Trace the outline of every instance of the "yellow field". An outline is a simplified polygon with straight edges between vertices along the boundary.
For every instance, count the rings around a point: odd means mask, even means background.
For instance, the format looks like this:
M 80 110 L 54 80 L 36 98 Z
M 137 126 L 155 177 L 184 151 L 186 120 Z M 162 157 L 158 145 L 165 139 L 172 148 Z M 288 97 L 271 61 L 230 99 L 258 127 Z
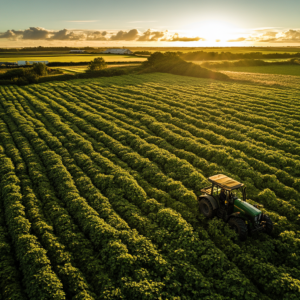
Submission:
M 40 60 L 52 62 L 84 62 L 84 61 L 88 62 L 92 60 L 97 57 L 103 57 L 105 61 L 109 62 L 114 61 L 118 62 L 121 61 L 143 61 L 147 59 L 145 58 L 137 57 L 129 55 L 122 55 L 100 54 L 70 54 L 66 52 L 32 52 L 30 53 L 26 52 L 22 53 L 21 51 L 17 53 L 0 53 L 0 62 L 16 62 L 20 60 L 29 61 L 36 61 Z

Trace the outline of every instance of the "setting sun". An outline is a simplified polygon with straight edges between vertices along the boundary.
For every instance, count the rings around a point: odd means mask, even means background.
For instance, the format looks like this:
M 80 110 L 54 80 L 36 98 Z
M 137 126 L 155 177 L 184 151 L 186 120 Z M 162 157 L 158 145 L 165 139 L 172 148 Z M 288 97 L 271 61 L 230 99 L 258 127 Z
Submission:
M 197 24 L 193 24 L 189 30 L 188 30 L 190 35 L 194 36 L 198 36 L 204 39 L 205 40 L 204 42 L 212 44 L 213 43 L 223 43 L 230 39 L 235 38 L 237 29 L 232 25 L 226 22 L 214 20 L 209 20 Z
M 201 36 L 202 36 L 209 41 L 214 41 L 219 40 L 224 41 L 233 37 L 233 35 L 234 27 L 228 23 L 216 21 L 207 21 L 201 26 L 199 32 L 200 30 Z

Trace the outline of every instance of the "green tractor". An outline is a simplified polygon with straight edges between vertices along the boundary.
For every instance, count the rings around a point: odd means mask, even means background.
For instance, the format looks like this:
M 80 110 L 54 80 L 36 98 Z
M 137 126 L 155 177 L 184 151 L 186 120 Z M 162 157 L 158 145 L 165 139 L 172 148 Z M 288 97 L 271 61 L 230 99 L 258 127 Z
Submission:
M 240 238 L 240 240 L 245 240 L 249 234 L 260 231 L 271 235 L 273 228 L 273 224 L 268 215 L 264 214 L 259 210 L 257 205 L 252 205 L 246 201 L 246 187 L 241 183 L 223 174 L 218 174 L 208 178 L 212 185 L 201 190 L 202 194 L 198 197 L 200 211 L 206 218 L 211 219 L 215 216 L 222 219 L 229 224 L 230 227 L 236 231 Z

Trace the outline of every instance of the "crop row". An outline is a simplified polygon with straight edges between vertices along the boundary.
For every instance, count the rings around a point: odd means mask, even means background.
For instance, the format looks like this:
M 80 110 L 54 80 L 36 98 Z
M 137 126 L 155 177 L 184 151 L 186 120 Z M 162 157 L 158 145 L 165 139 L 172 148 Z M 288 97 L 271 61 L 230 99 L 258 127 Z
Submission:
M 186 251 L 192 251 L 186 256 L 195 263 L 201 265 L 201 269 L 206 270 L 210 265 L 205 267 L 202 261 L 201 256 L 206 262 L 207 255 L 200 254 L 211 246 L 208 241 L 199 244 L 199 241 L 196 236 L 182 219 L 172 211 L 166 210 L 153 199 L 148 201 L 144 199 L 147 202 L 141 206 L 143 198 L 139 198 L 133 197 L 132 193 L 128 192 L 128 194 L 124 188 L 125 196 L 131 197 L 132 204 L 124 207 L 126 203 L 121 197 L 123 208 L 119 207 L 119 211 L 123 209 L 123 215 L 125 209 L 127 216 L 134 203 L 140 207 L 142 211 L 152 215 L 151 220 L 156 215 L 155 219 L 164 230 L 158 228 L 148 220 L 143 218 L 142 214 L 136 209 L 132 212 L 140 215 L 140 219 L 134 219 L 134 214 L 127 219 L 129 223 L 135 222 L 135 226 L 140 231 L 148 236 L 163 248 L 163 252 L 171 252 L 169 256 L 175 258 L 178 264 L 180 260 L 180 254 L 179 249 L 182 248 Z M 87 152 L 88 156 L 81 153 L 80 158 L 85 158 L 81 162 L 77 153 L 75 153 L 75 158 L 77 162 L 97 184 L 97 176 L 91 172 L 91 167 L 95 168 L 97 164 L 103 168 L 103 165 L 107 165 L 111 166 L 104 172 L 117 172 L 109 169 L 113 167 L 109 161 L 101 159 L 99 156 L 94 153 Z M 122 194 L 121 190 L 116 194 L 117 188 L 114 188 L 114 195 L 111 190 L 106 192 L 113 206 L 120 205 L 117 200 Z M 220 258 L 222 258 L 222 254 L 215 250 L 211 249 L 210 255 L 214 256 L 213 262 L 214 260 L 217 266 Z M 78 136 L 74 142 L 78 145 L 83 145 Z M 222 274 L 219 269 L 214 270 L 215 275 Z M 61 126 L 58 130 L 66 132 L 67 127 L 63 128 Z M 51 119 L 51 124 L 57 124 L 53 116 Z M 72 146 L 70 149 L 70 144 L 69 142 L 65 144 L 73 153 Z M 172 227 L 172 235 L 168 234 L 168 232 Z M 181 236 L 181 238 L 174 240 L 177 235 Z M 189 277 L 190 285 L 195 279 L 190 279 Z M 186 261 L 184 270 L 187 271 Z M 223 278 L 230 275 L 223 274 Z M 89 158 L 89 157 L 93 158 L 93 163 Z M 130 186 L 128 180 L 126 186 Z M 198 254 L 196 255 L 195 249 L 197 249 Z M 170 243 L 165 244 L 166 241 L 170 241 Z M 197 274 L 194 269 L 194 276 Z M 73 139 L 75 139 L 76 135 L 73 135 Z M 226 292 L 219 289 L 222 293 Z M 216 255 L 221 257 L 217 259 Z M 51 114 L 47 114 L 48 118 Z M 87 150 L 86 146 L 83 150 Z M 104 189 L 100 185 L 99 188 Z M 183 234 L 179 232 L 187 232 Z M 174 231 L 175 227 L 178 230 Z M 71 132 L 67 135 L 70 136 Z M 144 224 L 141 223 L 142 220 Z M 189 248 L 194 250 L 189 250 Z M 226 291 L 227 293 L 231 291 Z
M 15 169 L 13 163 L 5 154 L 1 147 L 0 161 L 1 165 L 0 171 L 1 181 L 0 185 L 1 193 L 1 199 L 3 202 L 6 222 L 10 236 L 12 240 L 17 259 L 20 264 L 20 268 L 23 274 L 26 293 L 30 299 L 50 299 L 50 297 L 56 297 L 56 299 L 65 299 L 65 295 L 62 284 L 52 269 L 50 262 L 46 255 L 46 251 L 42 247 L 35 236 L 31 232 L 31 226 L 25 215 L 25 209 L 22 203 L 22 195 L 20 192 L 20 182 L 15 173 Z
M 292 210 L 290 211 L 287 203 L 283 202 L 280 203 L 284 204 L 284 207 L 281 207 L 280 211 L 281 211 L 286 214 L 290 215 L 293 214 Z M 275 198 L 275 200 L 273 196 L 273 198 L 269 199 L 269 201 L 272 201 L 276 203 L 279 201 L 276 200 L 276 196 Z M 170 150 L 170 146 L 168 146 L 167 149 Z M 144 140 L 149 140 L 149 138 L 144 138 L 146 139 Z M 149 142 L 153 142 L 153 139 L 150 138 L 152 140 Z M 184 158 L 188 159 L 189 158 L 185 156 Z M 161 141 L 159 146 L 161 147 Z M 118 123 L 117 121 L 116 123 Z
M 198 255 L 203 258 L 206 262 L 207 264 L 207 259 L 209 256 L 209 254 L 203 255 L 200 253 L 209 247 L 209 244 L 205 243 L 201 247 L 197 246 L 195 238 L 195 237 L 190 240 L 189 244 L 193 243 L 193 247 L 189 247 L 194 251 L 189 253 L 191 254 L 186 256 L 190 257 L 190 259 L 194 259 L 194 261 L 197 261 L 197 255 L 195 258 L 195 254 L 194 249 L 197 249 L 199 254 Z M 160 221 L 164 223 L 159 224 L 162 225 L 166 226 L 170 228 L 174 227 L 175 223 L 174 222 L 176 219 L 172 221 L 176 216 L 175 214 L 171 214 L 162 210 L 162 211 L 158 213 L 158 220 L 164 217 L 164 218 Z M 222 278 L 229 276 L 228 278 L 234 275 L 232 272 L 236 273 L 236 270 L 232 270 L 231 275 L 230 273 L 226 275 L 226 273 L 222 272 L 222 273 L 216 269 L 214 272 L 215 275 L 220 274 L 218 275 L 222 274 Z M 189 245 L 187 243 L 190 238 L 189 239 L 188 236 L 185 238 L 182 237 L 182 241 L 179 240 L 179 243 L 182 243 L 181 247 L 185 244 L 187 245 L 182 248 L 188 250 L 185 248 Z M 88 167 L 86 168 L 91 168 L 91 164 L 90 166 L 87 161 L 88 157 L 85 157 L 85 162 L 82 166 L 86 165 Z M 57 122 L 52 116 L 51 120 L 51 124 L 57 124 Z M 201 264 L 201 265 L 204 270 L 211 267 L 209 265 L 206 266 Z M 216 255 L 220 256 L 221 255 L 214 252 L 210 251 L 210 255 Z M 170 246 L 172 250 L 172 242 L 171 245 L 166 244 L 166 248 L 165 251 Z M 95 160 L 95 154 L 90 153 L 89 156 L 94 158 Z M 210 261 L 215 261 L 217 265 L 219 260 L 216 260 L 216 258 L 215 258 Z M 98 165 L 101 165 L 103 168 L 104 162 L 102 158 L 102 163 Z M 78 141 L 76 144 L 77 145 L 83 144 Z M 46 114 L 49 118 L 50 112 Z M 236 279 L 240 277 L 241 273 L 238 277 L 234 276 Z M 173 255 L 174 257 L 174 254 L 179 251 L 177 249 Z M 60 127 L 60 131 L 64 130 L 62 129 L 64 128 Z M 243 285 L 246 285 L 246 280 Z M 230 290 L 225 292 L 227 293 L 231 291 Z M 115 197 L 118 195 L 112 195 Z M 86 150 L 89 148 L 85 148 Z M 108 164 L 108 162 L 105 163 L 106 164 Z M 191 241 L 195 240 L 194 242 Z M 221 292 L 224 293 L 225 291 Z M 94 161 L 97 162 L 97 160 Z M 132 199 L 132 194 L 131 197 Z M 162 220 L 165 219 L 164 221 Z M 199 256 L 198 259 L 199 261 Z
M 213 96 L 213 91 L 212 90 L 204 94 L 203 91 L 192 92 L 190 91 L 186 94 L 186 90 L 181 88 L 180 91 L 172 88 L 162 90 L 163 87 L 159 84 L 153 85 L 148 84 L 146 89 L 142 91 L 137 89 L 138 88 L 130 87 L 122 88 L 120 91 L 128 93 L 132 96 L 135 95 L 143 96 L 148 98 L 150 96 L 156 99 L 172 100 L 178 106 L 184 107 L 185 104 L 194 106 L 194 108 L 199 108 L 199 115 L 213 118 L 221 115 L 218 111 L 219 109 L 222 111 L 221 116 L 235 117 L 240 123 L 249 124 L 256 127 L 257 124 L 261 124 L 267 129 L 266 131 L 281 137 L 295 135 L 298 139 L 300 136 L 299 132 L 291 130 L 291 129 L 287 132 L 280 122 L 280 120 L 277 120 L 279 112 L 277 110 L 274 114 L 270 115 L 270 108 L 267 109 L 268 114 L 264 117 L 259 117 L 260 111 L 260 107 L 256 107 L 249 99 L 249 97 L 241 99 L 235 96 L 230 99 L 222 94 L 222 97 L 218 96 Z M 281 113 L 284 121 L 290 117 L 294 112 L 295 114 L 296 107 L 292 110 L 287 112 L 287 114 L 282 114 L 284 109 L 280 106 Z M 224 126 L 229 126 L 230 122 L 224 122 Z M 255 109 L 256 114 L 253 114 L 253 109 Z M 300 118 L 295 115 L 296 120 Z M 276 119 L 276 121 L 271 121 L 272 119 Z M 250 104 L 252 108 L 248 108 Z M 92 84 L 88 86 L 93 86 Z
M 193 143 L 190 139 L 186 138 L 182 138 L 182 136 L 178 135 L 177 142 L 177 147 L 181 148 L 185 146 L 187 150 L 193 149 L 193 151 L 195 151 L 194 149 L 197 149 L 197 145 L 195 145 L 195 139 L 193 139 Z M 123 114 L 126 114 L 130 116 L 133 116 L 140 119 L 145 122 L 145 116 L 142 114 L 138 113 L 134 113 L 131 111 L 127 109 L 118 108 L 114 105 L 114 111 L 123 112 Z M 156 134 L 165 136 L 169 137 L 169 141 L 170 141 L 172 134 L 169 129 L 167 133 L 163 135 L 162 125 L 161 123 L 161 127 L 158 123 L 155 123 L 155 118 L 151 125 L 152 127 L 151 129 L 155 128 L 153 124 L 157 124 L 156 126 L 156 130 L 154 129 Z M 279 187 L 275 190 L 280 193 L 281 192 L 280 196 L 284 196 L 288 195 L 291 194 L 289 197 L 298 199 L 296 198 L 298 197 L 297 193 L 293 193 L 293 190 L 289 189 L 290 188 L 284 187 L 283 189 L 286 193 L 283 195 L 282 191 L 282 186 L 279 185 Z M 276 183 L 276 179 L 273 175 L 271 178 L 268 174 L 263 177 L 270 179 L 268 181 L 273 180 L 274 182 L 273 184 L 268 186 L 267 180 L 263 180 L 267 182 L 262 184 L 267 186 L 264 187 L 270 187 L 272 188 L 278 186 L 278 181 Z M 162 115 L 161 111 L 157 112 L 157 113 L 154 111 L 150 109 L 146 110 L 148 114 L 152 114 L 158 118 L 162 117 Z M 283 175 L 283 179 L 284 177 L 287 182 L 289 177 L 290 181 L 291 184 L 293 180 L 293 179 L 283 172 L 277 172 L 277 175 Z M 130 107 L 134 107 L 137 105 L 132 104 L 128 104 L 128 101 L 124 102 L 125 101 L 119 101 L 119 103 L 121 103 Z M 98 111 L 102 109 L 103 110 L 101 106 L 94 103 L 89 103 L 91 106 L 96 107 Z M 260 179 L 258 178 L 256 183 L 259 189 L 260 188 L 264 186 L 262 186 L 261 177 Z M 218 154 L 220 157 L 220 149 L 217 148 L 214 150 L 219 152 L 213 157 L 218 157 Z M 256 166 L 260 167 L 259 161 L 255 162 L 254 158 L 252 161 L 254 161 L 255 165 Z M 246 160 L 250 161 L 252 160 L 245 155 L 242 157 Z M 225 162 L 227 163 L 228 157 L 228 153 L 226 153 L 226 158 Z M 257 175 L 256 171 L 252 178 L 255 178 Z M 110 111 L 110 115 L 114 115 L 114 112 Z M 209 147 L 210 149 L 213 148 L 209 145 L 205 148 Z M 142 111 L 143 107 L 139 106 Z M 195 147 L 190 146 L 188 145 L 190 144 L 194 146 Z M 246 168 L 250 168 L 247 165 L 246 166 Z M 182 131 L 181 130 L 181 135 L 183 135 Z M 224 165 L 224 161 L 222 161 L 221 164 L 223 163 Z M 101 101 L 102 103 L 101 104 L 103 105 L 103 101 Z M 151 121 L 148 121 L 148 125 L 149 123 Z M 176 134 L 173 134 L 175 136 L 176 138 Z M 245 177 L 250 177 L 249 175 Z M 180 140 L 181 140 L 183 141 L 181 143 Z M 297 216 L 297 212 L 295 212 L 296 214 Z M 85 97 L 86 99 L 86 94 Z M 180 143 L 179 145 L 178 142 Z M 201 146 L 204 147 L 206 146 Z M 195 153 L 198 154 L 200 153 Z M 266 166 L 265 169 L 267 168 Z
M 53 182 L 54 186 L 58 183 L 59 198 L 64 201 L 67 209 L 75 220 L 78 225 L 83 229 L 85 234 L 89 236 L 90 240 L 97 249 L 101 248 L 101 260 L 105 266 L 105 271 L 114 278 L 117 277 L 121 282 L 121 277 L 130 276 L 123 285 L 123 289 L 127 290 L 127 294 L 135 295 L 137 293 L 145 293 L 143 286 L 147 286 L 151 283 L 153 290 L 160 294 L 162 288 L 165 284 L 158 282 L 147 282 L 147 278 L 153 278 L 151 274 L 156 268 L 157 276 L 161 276 L 163 272 L 169 272 L 166 263 L 163 259 L 159 259 L 159 255 L 153 247 L 144 239 L 137 236 L 132 236 L 127 232 L 120 233 L 106 224 L 98 217 L 98 213 L 86 204 L 83 198 L 80 197 L 75 186 L 73 184 L 70 176 L 61 162 L 61 159 L 55 153 L 45 149 L 45 143 L 37 137 L 37 135 L 31 127 L 23 125 L 23 133 L 28 137 L 31 135 L 30 141 L 35 142 L 35 150 L 40 150 L 39 156 L 47 162 L 46 171 Z M 126 246 L 121 242 L 120 238 L 126 241 L 129 245 L 130 250 L 134 255 L 129 254 Z M 20 123 L 23 118 L 15 112 L 14 120 Z M 132 284 L 130 278 L 131 276 L 137 277 L 138 282 Z M 102 282 L 102 287 L 106 288 L 110 286 L 107 282 Z M 151 266 L 152 272 L 147 272 L 147 267 Z M 59 144 L 52 140 L 52 145 L 59 146 Z M 46 189 L 52 191 L 49 185 Z M 98 178 L 102 181 L 105 178 Z M 111 180 L 111 178 L 106 179 Z
M 100 94 L 101 96 L 105 95 L 111 99 L 116 93 L 119 97 L 121 96 L 138 101 L 147 101 L 148 105 L 159 104 L 161 101 L 164 105 L 167 104 L 176 108 L 180 107 L 180 113 L 178 110 L 179 115 L 187 115 L 196 119 L 201 128 L 206 128 L 208 125 L 213 126 L 212 129 L 219 128 L 215 126 L 217 125 L 210 122 L 212 112 L 216 116 L 215 107 L 205 114 L 206 106 L 211 107 L 207 99 L 203 101 L 205 104 L 198 103 L 197 98 L 193 100 L 172 99 L 166 95 L 162 98 L 161 93 L 157 95 L 145 92 L 141 95 L 137 94 L 134 89 L 132 90 L 128 88 L 126 89 L 122 88 L 122 89 L 111 88 L 109 89 L 99 89 Z M 220 127 L 222 132 L 226 135 L 226 131 L 231 138 L 242 140 L 250 139 L 246 135 L 249 129 L 245 130 L 246 128 L 238 123 L 237 124 L 233 124 L 234 128 L 230 126 L 227 130 L 226 127 L 230 122 L 223 121 Z M 285 147 L 285 144 L 289 142 L 284 140 L 280 143 L 274 137 L 270 136 L 266 139 L 266 132 L 259 136 L 259 130 L 252 130 L 251 142 L 255 144 L 260 145 L 266 148 L 265 142 L 270 144 L 270 150 L 272 150 L 277 143 L 280 147 Z M 294 144 L 292 149 L 299 147 L 299 144 Z M 199 107 L 199 113 L 195 113 Z M 246 116 L 251 117 L 250 112 Z M 263 139 L 260 143 L 259 139 Z M 85 88 L 89 91 L 88 87 Z M 230 118 L 231 116 L 230 112 L 229 110 Z M 258 135 L 255 135 L 257 131 Z M 286 147 L 289 147 L 288 143 Z
M 228 174 L 227 165 L 219 167 L 211 161 L 220 163 L 224 156 L 217 154 L 222 149 L 211 145 L 208 139 L 195 137 L 190 130 L 196 130 L 183 122 L 184 117 L 176 119 L 167 111 L 162 99 L 147 101 L 155 104 L 157 108 L 148 106 L 144 99 L 139 100 L 113 88 L 101 89 L 92 96 L 92 87 L 69 87 L 50 84 L 42 86 L 31 86 L 24 88 L 10 87 L 1 89 L 0 128 L 5 153 L 16 166 L 15 173 L 18 179 L 26 218 L 31 222 L 31 232 L 43 248 L 47 250 L 47 256 L 53 270 L 68 297 L 85 298 L 104 298 L 137 297 L 144 300 L 159 296 L 174 297 L 180 294 L 184 299 L 200 298 L 207 299 L 252 299 L 256 298 L 269 299 L 258 290 L 275 299 L 297 299 L 300 291 L 298 263 L 295 259 L 299 254 L 299 239 L 296 232 L 279 230 L 278 237 L 265 237 L 263 243 L 250 239 L 248 244 L 240 244 L 230 239 L 235 235 L 217 219 L 210 222 L 197 221 L 197 202 L 195 194 L 205 184 L 208 173 L 220 171 Z M 260 196 L 254 200 L 265 201 L 268 207 L 279 205 L 274 209 L 294 221 L 285 223 L 285 227 L 296 231 L 298 227 L 294 223 L 297 211 L 291 204 L 278 199 L 272 190 L 279 191 L 271 179 L 264 186 L 252 185 L 253 193 Z M 70 272 L 60 272 L 54 255 L 56 250 L 64 257 L 63 263 L 70 262 L 73 271 L 78 274 L 72 288 L 68 281 L 72 276 Z M 64 214 L 66 225 L 56 220 L 56 210 Z M 44 222 L 43 229 L 47 236 L 47 240 L 39 229 L 39 222 Z M 199 154 L 194 151 L 195 147 L 206 147 Z M 46 244 L 49 240 L 59 243 L 54 246 Z M 191 139 L 197 140 L 183 150 Z M 265 165 L 267 175 L 272 167 Z M 283 217 L 270 213 L 281 221 Z M 230 147 L 226 147 L 226 154 L 231 153 Z M 250 176 L 257 176 L 254 168 Z M 185 113 L 184 108 L 176 109 Z M 239 173 L 233 168 L 233 174 Z M 91 270 L 98 263 L 98 268 Z M 208 153 L 210 145 L 213 150 Z M 8 209 L 4 206 L 5 215 Z
M 56 109 L 59 109 L 61 113 L 66 117 L 67 111 L 69 116 L 70 115 L 70 111 L 73 109 L 69 106 L 72 104 L 67 104 L 66 102 L 66 105 L 68 105 L 68 109 L 70 110 L 66 111 L 64 111 L 66 113 L 63 113 L 63 112 L 62 106 L 60 109 L 58 105 L 56 105 L 49 100 L 47 101 L 46 98 L 43 98 L 43 100 L 48 102 L 48 103 L 52 103 L 49 105 L 56 107 Z M 85 113 L 85 119 L 89 119 L 89 121 L 92 117 L 93 116 L 88 116 L 86 112 Z M 73 119 L 72 118 L 72 122 L 77 124 L 76 120 L 77 119 Z M 101 129 L 105 128 L 104 127 L 104 123 L 101 123 Z M 100 126 L 99 122 L 99 118 L 94 122 L 98 122 L 98 126 Z M 78 124 L 82 124 L 81 126 L 83 126 L 83 123 L 82 125 L 83 120 L 81 120 Z M 73 107 L 74 110 L 79 111 L 78 108 Z M 93 124 L 97 127 L 96 123 L 95 124 Z M 123 136 L 125 133 L 122 132 Z M 77 121 L 79 122 L 78 118 Z M 70 122 L 71 120 L 71 119 L 69 120 Z M 85 128 L 87 128 L 86 125 Z M 59 99 L 58 101 L 60 101 Z
M 280 154 L 277 152 L 266 152 L 266 149 L 262 147 L 258 148 L 254 146 L 249 143 L 241 142 L 230 139 L 226 141 L 231 143 L 230 146 L 239 148 L 244 151 L 248 151 L 249 154 L 257 156 L 261 159 L 267 159 L 266 162 L 271 163 L 275 162 L 279 163 L 281 168 L 287 166 L 292 166 L 288 170 L 294 172 L 295 163 L 299 164 L 298 160 L 296 161 L 287 158 L 282 156 L 277 156 Z M 206 128 L 207 124 L 198 119 L 196 115 L 189 119 L 188 115 L 181 113 L 182 109 L 179 112 L 176 108 L 172 108 L 172 106 L 159 104 L 158 101 L 148 101 L 140 104 L 147 105 L 158 107 L 160 110 L 164 110 L 168 114 L 169 112 L 176 117 L 177 117 L 186 122 L 188 118 L 188 124 L 196 125 L 199 133 L 207 132 L 206 136 L 208 139 L 211 135 L 211 140 L 214 141 L 221 135 L 216 134 L 211 130 L 216 130 L 217 132 L 224 133 L 224 128 L 215 126 L 210 129 L 206 129 L 205 131 L 201 131 L 201 127 Z M 100 100 L 105 103 L 106 102 L 103 98 L 103 94 L 107 95 L 109 102 L 114 101 L 119 99 L 122 100 L 119 94 L 115 92 L 110 92 L 113 96 L 113 97 L 105 92 L 100 94 L 95 93 L 93 97 Z M 170 120 L 170 115 L 165 115 L 165 122 Z M 85 93 L 90 94 L 91 91 L 86 87 Z M 232 137 L 232 131 L 228 132 L 228 138 Z M 174 104 L 174 101 L 169 100 L 167 104 Z M 224 144 L 224 138 L 220 140 L 220 144 Z M 162 119 L 164 116 L 164 114 L 160 111 Z M 131 101 L 131 99 L 127 97 L 126 101 Z M 237 138 L 236 134 L 234 137 Z M 117 104 L 120 105 L 120 103 Z M 225 132 L 226 135 L 226 129 Z M 240 139 L 243 140 L 243 138 Z
M 141 248 L 138 247 L 133 245 L 130 246 L 131 251 L 139 251 L 140 253 L 140 259 L 142 259 L 147 260 L 147 256 L 150 264 L 152 269 L 153 269 L 155 263 L 157 264 L 158 263 L 162 264 L 163 260 L 159 258 L 159 254 L 155 252 L 155 259 L 157 262 L 154 262 L 149 259 L 152 257 L 148 257 L 152 254 L 150 252 L 146 253 L 142 253 L 149 250 L 146 250 L 152 247 L 149 244 L 144 246 L 143 245 L 143 241 L 140 239 L 138 243 Z M 128 184 L 128 180 L 124 182 L 124 174 L 121 173 L 118 177 L 117 175 L 115 175 L 115 179 L 119 185 L 124 185 Z M 127 233 L 127 236 L 125 232 L 124 232 L 122 236 L 123 239 L 127 238 L 127 242 L 132 244 L 132 234 Z M 198 292 L 201 294 L 205 293 L 205 289 L 204 288 L 209 288 L 209 284 L 205 283 L 203 278 L 202 281 L 204 282 L 201 286 L 203 285 L 203 289 Z M 143 276 L 142 273 L 136 270 L 132 273 L 137 277 L 145 276 L 145 272 L 146 270 L 144 269 Z M 198 280 L 197 281 L 199 282 L 199 275 L 197 275 L 194 271 L 195 279 L 189 278 L 189 282 Z M 105 177 L 105 176 L 102 176 L 98 177 L 98 182 L 102 185 L 103 185 L 103 181 Z M 187 266 L 185 266 L 184 269 L 178 267 L 177 272 L 178 273 L 178 270 L 181 270 L 181 273 L 184 271 L 187 271 Z M 171 285 L 167 287 L 172 290 L 176 290 L 177 288 L 175 285 L 174 287 Z M 158 267 L 160 268 L 160 272 L 163 272 L 163 264 Z M 131 184 L 132 188 L 131 190 L 135 193 L 134 190 L 135 187 Z M 193 287 L 193 290 L 199 290 L 199 285 L 198 288 Z M 163 212 L 160 213 L 161 217 L 165 216 Z M 111 180 L 111 176 L 106 176 L 109 180 Z M 157 293 L 159 293 L 158 285 L 156 288 L 157 289 Z M 111 165 L 108 160 L 106 163 L 107 164 Z M 183 276 L 183 274 L 178 274 L 176 275 L 180 276 Z M 82 164 L 86 162 L 82 159 Z M 130 286 L 132 290 L 135 287 L 131 286 Z M 167 284 L 166 280 L 163 285 Z M 76 149 L 76 145 L 74 145 L 74 149 Z M 147 264 L 147 261 L 144 261 L 145 264 Z M 126 266 L 127 270 L 128 273 L 128 266 Z M 85 159 L 84 158 L 81 154 L 81 158 L 82 158 Z M 168 221 L 164 223 L 168 224 Z M 128 281 L 126 285 L 129 285 Z M 79 159 L 79 156 L 76 157 Z M 131 237 L 129 240 L 129 236 Z M 189 284 L 193 284 L 195 283 L 191 283 Z M 168 215 L 167 211 L 166 214 Z M 172 217 L 168 217 L 171 218 L 172 220 Z M 140 286 L 142 283 L 141 281 Z M 133 196 L 132 193 L 131 196 Z M 133 291 L 130 292 L 133 293 Z M 153 288 L 154 290 L 154 285 Z M 137 286 L 136 289 L 138 288 Z M 119 176 L 119 180 L 118 179 Z

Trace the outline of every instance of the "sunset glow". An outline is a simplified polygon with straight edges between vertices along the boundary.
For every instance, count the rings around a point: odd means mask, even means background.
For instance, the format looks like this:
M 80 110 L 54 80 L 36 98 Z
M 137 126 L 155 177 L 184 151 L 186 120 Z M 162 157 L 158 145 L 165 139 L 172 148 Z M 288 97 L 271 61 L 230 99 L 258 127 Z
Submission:
M 201 24 L 198 29 L 195 29 L 192 33 L 200 36 L 204 38 L 209 42 L 215 42 L 216 40 L 225 41 L 235 36 L 233 35 L 234 31 L 234 27 L 227 23 L 218 21 L 210 20 L 212 21 L 207 21 Z
M 99 46 L 125 45 L 132 46 L 169 46 L 184 47 L 219 46 L 278 46 L 300 46 L 300 36 L 299 21 L 300 1 L 286 0 L 284 6 L 281 1 L 272 1 L 272 13 L 265 13 L 271 11 L 268 1 L 260 1 L 258 10 L 254 4 L 235 0 L 224 1 L 216 0 L 207 3 L 200 1 L 188 0 L 183 3 L 179 0 L 163 1 L 154 0 L 150 3 L 142 2 L 137 5 L 136 1 L 130 0 L 126 1 L 100 2 L 95 0 L 79 1 L 62 1 L 54 0 L 50 2 L 32 0 L 28 2 L 18 1 L 10 2 L 1 5 L 0 16 L 0 47 L 48 46 Z M 4 11 L 14 11 L 14 19 L 10 15 Z M 16 3 L 19 9 L 15 10 Z

